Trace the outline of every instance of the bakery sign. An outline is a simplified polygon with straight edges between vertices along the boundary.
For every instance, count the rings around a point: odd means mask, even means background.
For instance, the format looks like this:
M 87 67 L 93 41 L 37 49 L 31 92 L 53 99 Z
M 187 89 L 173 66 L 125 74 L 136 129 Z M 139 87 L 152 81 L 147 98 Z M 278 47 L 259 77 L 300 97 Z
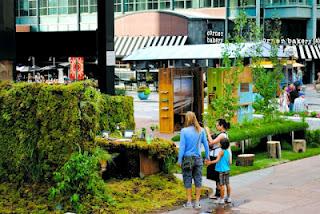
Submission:
M 209 44 L 216 44 L 223 43 L 224 36 L 224 32 L 220 31 L 208 30 L 206 33 L 206 43 Z
M 284 39 L 268 39 L 264 38 L 263 41 L 270 44 L 274 43 L 284 45 L 316 45 L 320 45 L 320 38 L 310 39 L 299 39 L 301 38 L 292 39 L 288 38 Z

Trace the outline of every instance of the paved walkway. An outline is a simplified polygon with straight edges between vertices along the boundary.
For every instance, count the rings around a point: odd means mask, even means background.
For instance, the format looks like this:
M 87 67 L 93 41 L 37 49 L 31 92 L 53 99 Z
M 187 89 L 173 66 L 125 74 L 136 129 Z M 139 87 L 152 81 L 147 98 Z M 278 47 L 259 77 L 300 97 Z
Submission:
M 309 84 L 310 85 L 306 85 L 305 90 L 305 97 L 307 104 L 308 102 L 309 107 L 309 111 L 315 111 L 320 112 L 320 93 L 316 92 L 313 85 Z
M 296 161 L 291 162 L 273 167 L 240 175 L 231 177 L 232 193 L 233 202 L 231 205 L 217 206 L 212 199 L 205 199 L 201 201 L 202 206 L 202 210 L 188 209 L 181 208 L 174 211 L 164 212 L 168 214 L 183 214 L 206 213 L 223 213 L 260 214 L 272 214 L 276 213 L 289 214 L 298 214 L 302 213 L 307 214 L 320 213 L 320 156 L 317 156 Z M 214 187 L 213 181 L 204 180 L 204 186 Z

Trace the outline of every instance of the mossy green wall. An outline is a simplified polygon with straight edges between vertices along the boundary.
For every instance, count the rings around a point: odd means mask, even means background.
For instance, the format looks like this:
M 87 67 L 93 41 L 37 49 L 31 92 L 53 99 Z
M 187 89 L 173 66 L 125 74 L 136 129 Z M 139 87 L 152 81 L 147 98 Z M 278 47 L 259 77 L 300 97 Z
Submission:
M 30 181 L 45 180 L 50 181 L 54 171 L 68 160 L 72 152 L 76 151 L 80 148 L 86 150 L 93 147 L 96 134 L 103 130 L 115 130 L 117 125 L 121 124 L 130 129 L 134 129 L 133 106 L 133 99 L 130 97 L 111 97 L 103 95 L 94 88 L 92 82 L 80 82 L 67 85 L 54 85 L 40 84 L 0 82 L 0 180 L 9 181 Z

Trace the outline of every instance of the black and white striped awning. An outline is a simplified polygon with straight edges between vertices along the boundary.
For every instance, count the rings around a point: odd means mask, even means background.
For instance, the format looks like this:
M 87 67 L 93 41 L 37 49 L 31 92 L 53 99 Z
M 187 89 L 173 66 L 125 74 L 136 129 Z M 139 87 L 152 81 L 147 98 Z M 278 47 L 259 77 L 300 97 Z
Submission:
M 118 58 L 122 58 L 130 54 L 134 51 L 138 49 L 140 49 L 148 47 L 171 46 L 184 46 L 187 40 L 187 36 L 137 36 L 133 37 L 129 36 L 124 36 L 122 37 L 115 37 L 115 47 L 116 57 Z
M 294 46 L 286 46 L 287 49 L 289 47 L 294 49 L 294 58 L 299 59 L 305 60 L 309 60 L 320 59 L 320 45 L 298 45 Z

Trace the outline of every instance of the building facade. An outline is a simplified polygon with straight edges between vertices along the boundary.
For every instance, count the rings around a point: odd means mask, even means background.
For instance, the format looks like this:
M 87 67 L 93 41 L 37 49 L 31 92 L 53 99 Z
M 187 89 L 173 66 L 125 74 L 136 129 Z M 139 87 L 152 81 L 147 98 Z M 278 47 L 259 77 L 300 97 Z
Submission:
M 257 23 L 263 25 L 265 21 L 274 17 L 282 20 L 282 30 L 283 36 L 294 38 L 309 39 L 316 38 L 320 33 L 316 30 L 319 26 L 320 12 L 320 0 L 114 0 L 114 9 L 116 18 L 120 17 L 126 14 L 136 13 L 142 11 L 159 11 L 163 10 L 168 11 L 182 11 L 196 11 L 217 18 L 223 18 L 227 20 L 232 20 L 238 15 L 240 10 L 244 9 L 249 17 L 256 19 Z M 16 0 L 16 20 L 18 25 L 29 25 L 32 31 L 61 31 L 84 30 L 95 30 L 97 26 L 97 0 Z M 226 29 L 228 29 L 228 22 L 226 22 Z M 299 26 L 299 30 L 295 29 Z
M 297 55 L 301 60 L 305 60 L 306 70 L 310 71 L 307 78 L 311 83 L 320 65 L 316 59 L 320 59 L 320 47 L 316 46 L 309 47 L 304 41 L 314 39 L 320 37 L 320 0 L 114 0 L 115 22 L 115 35 L 119 37 L 152 36 L 158 37 L 161 42 L 161 36 L 188 36 L 186 44 L 217 43 L 222 42 L 232 31 L 234 18 L 239 14 L 241 10 L 245 11 L 249 18 L 254 19 L 256 23 L 264 27 L 264 35 L 268 37 L 268 29 L 265 28 L 267 21 L 276 18 L 281 21 L 281 32 L 282 36 L 286 41 L 294 39 L 302 40 L 302 44 L 296 44 Z M 97 26 L 97 0 L 16 0 L 16 15 L 17 31 L 79 31 L 96 30 Z M 124 39 L 116 39 L 116 46 L 123 47 L 138 46 L 124 44 Z M 158 40 L 154 40 L 149 43 L 159 44 Z M 132 43 L 136 38 L 128 39 Z M 162 42 L 165 44 L 165 37 Z M 217 37 L 212 35 L 220 35 Z M 137 37 L 136 41 L 140 41 Z

